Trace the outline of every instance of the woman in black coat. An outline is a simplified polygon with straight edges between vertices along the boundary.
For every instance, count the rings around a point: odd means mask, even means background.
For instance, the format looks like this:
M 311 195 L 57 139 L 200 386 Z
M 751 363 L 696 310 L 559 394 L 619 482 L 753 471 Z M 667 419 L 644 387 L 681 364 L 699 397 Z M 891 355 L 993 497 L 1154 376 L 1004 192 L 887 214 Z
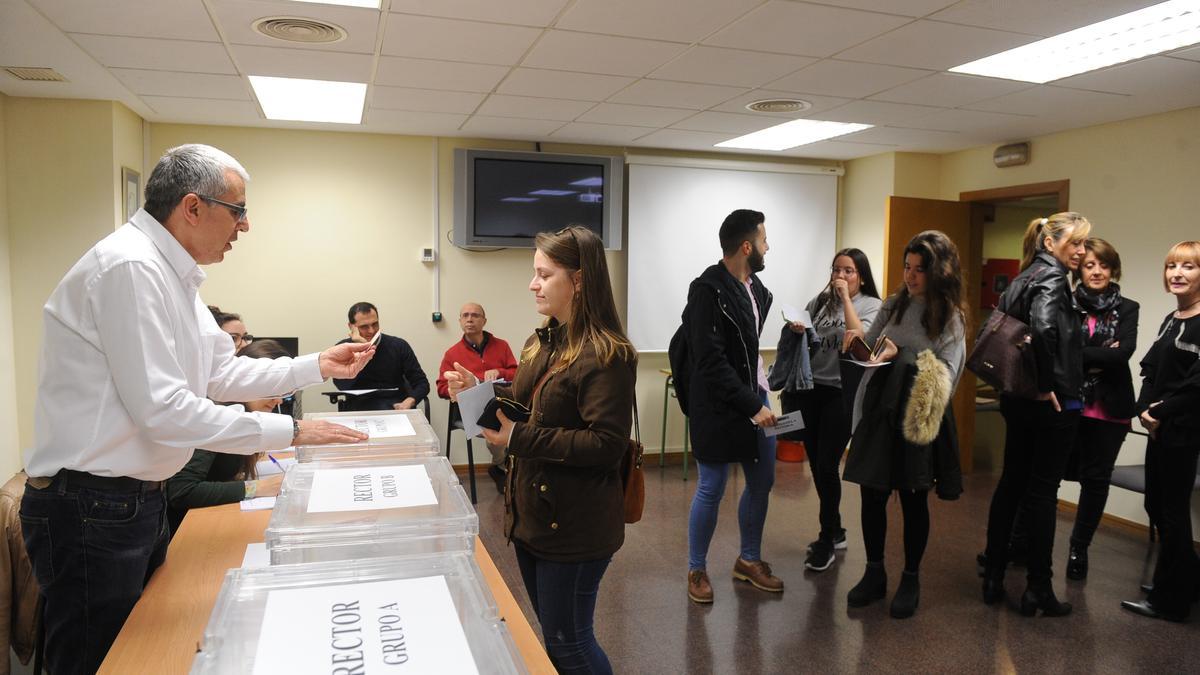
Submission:
M 1130 420 L 1135 414 L 1132 379 L 1128 363 L 1135 350 L 1139 309 L 1138 303 L 1122 296 L 1117 280 L 1121 278 L 1121 263 L 1119 253 L 1104 239 L 1090 238 L 1085 243 L 1086 253 L 1082 264 L 1076 275 L 1079 281 L 1074 294 L 1075 300 L 1083 311 L 1082 324 L 1085 342 L 1082 353 L 1084 373 L 1082 396 L 1084 402 L 1075 443 L 1068 463 L 1067 478 L 1080 482 L 1080 494 L 1066 571 L 1068 579 L 1081 580 L 1086 578 L 1088 570 L 1088 548 L 1104 511 L 1116 458 L 1130 428 Z
M 1069 273 L 1080 266 L 1085 253 L 1084 242 L 1092 227 L 1085 217 L 1070 211 L 1031 221 L 1024 236 L 1022 270 L 1002 295 L 998 310 L 1030 325 L 1033 351 L 1037 365 L 1036 399 L 1001 396 L 1001 410 L 1006 426 L 1003 470 L 992 500 L 988 519 L 983 598 L 986 604 L 998 603 L 1005 595 L 1003 582 L 1012 530 L 1019 509 L 1023 512 L 1029 539 L 1027 586 L 1020 603 L 1021 615 L 1034 616 L 1040 609 L 1045 616 L 1065 616 L 1071 612 L 1071 604 L 1059 602 L 1052 589 L 1052 551 L 1056 519 L 1057 493 L 1074 440 L 1082 407 L 1082 384 L 1083 378 L 1081 317 L 1072 300 Z
M 1122 607 L 1141 615 L 1175 621 L 1186 621 L 1200 588 L 1200 562 L 1193 544 L 1190 507 L 1200 448 L 1200 240 L 1176 244 L 1167 255 L 1163 280 L 1165 289 L 1175 297 L 1177 309 L 1165 317 L 1156 340 L 1141 362 L 1143 383 L 1137 405 L 1141 422 L 1151 436 L 1146 449 L 1147 510 L 1160 535 L 1159 554 L 1151 590 L 1145 601 L 1122 601 Z

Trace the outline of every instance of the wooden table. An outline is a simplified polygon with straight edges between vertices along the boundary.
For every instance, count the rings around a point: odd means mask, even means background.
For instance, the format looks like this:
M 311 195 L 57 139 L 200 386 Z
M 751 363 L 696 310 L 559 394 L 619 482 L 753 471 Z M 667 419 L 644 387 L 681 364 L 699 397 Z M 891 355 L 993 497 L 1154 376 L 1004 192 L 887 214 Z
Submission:
M 99 672 L 117 675 L 136 673 L 185 673 L 189 671 L 227 570 L 241 565 L 247 543 L 262 542 L 271 511 L 242 512 L 237 504 L 191 510 L 173 539 L 165 563 L 154 574 L 106 657 Z M 499 611 L 530 673 L 555 673 L 546 653 L 481 541 L 476 537 L 476 561 L 496 601 Z

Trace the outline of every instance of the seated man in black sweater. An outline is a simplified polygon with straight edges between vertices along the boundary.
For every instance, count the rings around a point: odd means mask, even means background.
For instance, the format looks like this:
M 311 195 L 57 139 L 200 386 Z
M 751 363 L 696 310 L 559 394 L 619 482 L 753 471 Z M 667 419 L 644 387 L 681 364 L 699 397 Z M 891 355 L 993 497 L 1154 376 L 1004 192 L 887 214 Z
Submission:
M 343 410 L 369 410 L 410 409 L 427 396 L 430 390 L 429 382 L 409 344 L 401 338 L 383 333 L 378 340 L 375 357 L 354 379 L 333 379 L 335 385 L 339 390 L 396 389 L 362 396 L 348 396 L 346 402 L 339 407 Z M 369 302 L 357 302 L 349 308 L 348 315 L 350 336 L 338 343 L 353 342 L 370 342 L 379 332 L 379 320 L 377 308 Z

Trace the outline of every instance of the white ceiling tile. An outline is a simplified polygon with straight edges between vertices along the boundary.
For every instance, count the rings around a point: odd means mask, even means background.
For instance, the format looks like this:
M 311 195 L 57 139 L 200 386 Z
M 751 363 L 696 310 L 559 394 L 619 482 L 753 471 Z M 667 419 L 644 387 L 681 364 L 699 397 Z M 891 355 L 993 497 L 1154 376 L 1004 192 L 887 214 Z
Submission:
M 975 103 L 965 107 L 972 110 L 1041 116 L 1070 114 L 1076 109 L 1088 107 L 1104 107 L 1122 102 L 1126 97 L 1114 94 L 1076 90 L 1049 85 L 1038 85 L 1027 89 L 999 97 Z
M 511 68 L 507 66 L 489 65 L 382 56 L 379 61 L 375 79 L 375 84 L 406 87 L 478 92 L 490 92 Z
M 577 0 L 556 25 L 563 29 L 685 42 L 698 41 L 756 6 L 762 0 L 723 0 L 719 2 L 697 2 L 693 0 Z
M 516 64 L 541 32 L 538 28 L 463 21 L 408 15 L 390 15 L 381 53 L 387 55 L 504 65 Z
M 498 92 L 517 95 L 566 98 L 578 100 L 603 100 L 634 82 L 635 78 L 584 73 L 526 68 L 515 68 L 497 88 Z
M 63 32 L 117 35 L 138 37 L 153 36 L 157 38 L 220 42 L 219 37 L 203 4 L 194 0 L 157 0 L 151 3 L 140 0 L 107 0 L 103 2 L 81 2 L 77 0 L 28 0 Z
M 570 140 L 583 143 L 606 144 L 625 144 L 657 130 L 653 127 L 627 126 L 573 122 L 563 126 L 552 134 L 552 138 L 559 140 Z
M 674 129 L 729 133 L 741 135 L 767 128 L 786 121 L 766 116 L 709 111 L 703 111 L 670 126 Z
M 777 153 L 782 156 L 803 157 L 818 159 L 838 159 L 847 160 L 894 151 L 898 148 L 892 145 L 848 142 L 835 140 L 830 140 L 804 145 Z
M 231 50 L 242 71 L 248 75 L 254 75 L 366 83 L 370 81 L 372 55 L 299 49 L 264 47 L 245 45 L 233 45 Z
M 947 152 L 972 147 L 979 144 L 975 137 L 956 132 L 938 131 L 881 126 L 877 126 L 870 129 L 840 137 L 840 140 L 857 143 L 870 143 L 892 145 L 902 150 L 940 151 Z
M 486 96 L 479 93 L 461 92 L 380 86 L 373 86 L 370 98 L 370 108 L 377 109 L 402 110 L 416 112 L 454 113 L 469 114 L 473 112 Z
M 462 131 L 475 135 L 518 138 L 527 139 L 538 139 L 546 137 L 563 124 L 559 121 L 536 120 L 474 115 L 462 126 Z
M 961 132 L 970 135 L 986 134 L 995 131 L 1002 134 L 1019 135 L 1031 129 L 1036 128 L 1039 123 L 1036 117 L 1031 116 L 969 110 L 965 109 L 954 109 L 937 113 L 921 119 L 918 125 L 924 129 Z
M 111 72 L 135 93 L 141 95 L 238 100 L 250 100 L 249 84 L 239 76 L 112 68 Z
M 919 20 L 838 54 L 841 59 L 943 70 L 1031 42 L 1037 39 L 1027 35 L 923 20 Z
M 659 80 L 640 80 L 611 98 L 611 102 L 670 107 L 682 107 L 698 109 L 705 109 L 723 102 L 735 96 L 745 93 L 746 89 L 722 86 L 672 82 Z
M 418 135 L 438 136 L 443 135 L 456 135 L 460 126 L 469 117 L 464 114 L 458 114 L 389 110 L 369 109 L 364 118 L 364 127 L 373 131 Z
M 678 81 L 745 86 L 759 86 L 815 62 L 814 58 L 738 50 L 697 45 L 670 62 L 651 73 L 650 77 Z
M 250 101 L 234 101 L 199 98 L 143 96 L 142 100 L 160 116 L 153 121 L 166 122 L 211 123 L 225 125 L 244 123 L 249 124 L 260 122 L 264 119 L 260 116 L 256 105 Z
M 460 19 L 543 27 L 549 25 L 569 0 L 391 0 L 390 11 L 455 19 Z
M 1151 57 L 1145 59 L 1054 81 L 1052 85 L 1097 91 L 1161 98 L 1200 92 L 1200 62 L 1162 57 Z
M 767 87 L 777 90 L 828 95 L 851 98 L 861 98 L 928 75 L 931 71 L 878 64 L 852 62 L 827 59 L 818 62 L 790 75 L 771 82 Z
M 554 30 L 550 30 L 541 38 L 522 63 L 526 66 L 614 75 L 643 76 L 657 68 L 684 51 L 685 45 L 675 43 Z
M 1200 61 L 1200 46 L 1195 46 L 1176 51 L 1169 54 L 1171 57 L 1191 60 L 1196 61 Z
M 595 102 L 586 102 L 558 99 L 528 97 L 493 94 L 486 99 L 476 112 L 481 115 L 503 117 L 515 117 L 531 119 L 569 121 L 573 120 L 590 108 L 594 106 Z
M 781 0 L 772 0 L 705 40 L 705 44 L 711 45 L 821 57 L 830 55 L 910 22 L 908 18 Z
M 238 74 L 223 45 L 219 43 L 161 39 L 137 38 L 105 35 L 71 34 L 70 38 L 106 67 L 111 67 L 223 74 Z
M 930 18 L 951 23 L 984 27 L 1043 36 L 1049 36 L 1068 31 L 1159 3 L 1164 0 L 1010 0 L 963 0 L 935 14 Z
M 730 140 L 739 134 L 715 133 L 669 129 L 663 129 L 649 134 L 639 139 L 637 145 L 643 147 L 653 147 L 715 151 L 722 151 L 724 149 L 715 147 L 715 144 Z
M 832 5 L 848 8 L 882 12 L 912 17 L 923 17 L 931 13 L 955 3 L 957 0 L 888 0 L 884 2 L 877 0 L 820 0 L 820 4 Z
M 794 93 L 770 89 L 757 89 L 740 96 L 714 107 L 713 110 L 726 112 L 747 113 L 746 105 L 756 101 L 768 99 L 797 99 L 810 103 L 811 107 L 807 110 L 790 113 L 753 113 L 757 115 L 763 115 L 783 119 L 791 119 L 817 116 L 821 113 L 848 103 L 852 99 L 839 97 L 817 96 L 809 94 L 798 95 Z
M 610 103 L 601 103 L 579 117 L 580 121 L 604 124 L 663 127 L 681 120 L 694 114 L 695 110 L 663 107 L 629 105 Z
M 947 107 L 956 107 L 1026 89 L 1034 85 L 1023 82 L 949 73 L 937 73 L 922 79 L 903 84 L 870 97 L 873 100 Z
M 322 51 L 332 51 L 371 54 L 374 50 L 382 14 L 378 10 L 313 3 L 300 3 L 283 0 L 212 0 L 211 5 L 227 41 L 232 44 L 244 44 L 271 47 L 297 47 Z M 314 43 L 295 43 L 265 36 L 253 30 L 254 21 L 269 16 L 299 16 L 334 24 L 346 30 L 347 38 L 339 42 L 318 44 Z
M 871 124 L 876 125 L 899 125 L 916 121 L 946 109 L 937 107 L 859 100 L 812 117 L 823 120 Z M 921 126 L 916 123 L 908 126 Z

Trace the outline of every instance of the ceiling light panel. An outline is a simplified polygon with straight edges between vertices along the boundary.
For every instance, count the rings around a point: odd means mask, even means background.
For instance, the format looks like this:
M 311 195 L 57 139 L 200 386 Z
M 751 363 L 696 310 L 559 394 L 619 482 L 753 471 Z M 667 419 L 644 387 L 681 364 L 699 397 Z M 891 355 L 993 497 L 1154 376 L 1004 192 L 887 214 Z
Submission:
M 1031 82 L 1040 84 L 1194 44 L 1200 42 L 1200 0 L 1169 0 L 1169 1 L 1086 26 L 952 68 L 952 72 Z
M 357 124 L 361 123 L 367 85 L 363 83 L 258 76 L 250 75 L 249 79 L 267 119 L 279 120 Z
M 292 1 L 313 4 L 323 4 L 376 9 L 380 9 L 380 0 L 294 0 Z
M 776 151 L 780 151 L 848 134 L 870 128 L 873 125 L 865 124 L 802 119 L 793 120 L 726 141 L 715 144 L 715 147 Z

